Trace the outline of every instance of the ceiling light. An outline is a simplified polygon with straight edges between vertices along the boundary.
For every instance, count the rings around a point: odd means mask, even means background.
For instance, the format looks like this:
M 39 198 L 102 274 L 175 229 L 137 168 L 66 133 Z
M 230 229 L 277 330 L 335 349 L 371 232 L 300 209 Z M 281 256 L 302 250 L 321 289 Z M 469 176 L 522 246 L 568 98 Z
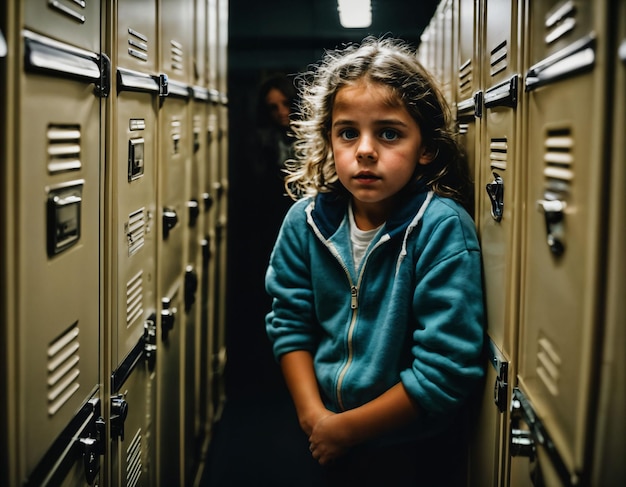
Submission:
M 371 4 L 370 0 L 338 0 L 338 7 L 340 22 L 344 28 L 361 28 L 370 27 L 372 20 Z

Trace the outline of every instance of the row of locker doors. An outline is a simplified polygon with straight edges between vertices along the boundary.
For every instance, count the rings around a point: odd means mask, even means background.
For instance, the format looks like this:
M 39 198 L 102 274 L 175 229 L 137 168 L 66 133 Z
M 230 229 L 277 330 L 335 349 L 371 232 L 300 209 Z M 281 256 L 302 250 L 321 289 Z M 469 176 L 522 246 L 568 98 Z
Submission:
M 2 6 L 5 53 L 0 60 L 6 85 L 2 88 L 3 212 L 2 235 L 3 397 L 2 469 L 0 484 L 14 485 L 193 485 L 200 470 L 212 428 L 223 401 L 225 267 L 227 106 L 225 76 L 227 1 L 191 1 L 177 2 L 49 2 L 45 11 L 34 1 Z
M 444 0 L 424 35 L 419 57 L 443 80 L 447 96 L 455 107 L 460 141 L 465 146 L 476 181 L 475 218 L 482 246 L 488 320 L 489 363 L 484 395 L 477 411 L 470 458 L 470 485 L 519 486 L 620 485 L 624 480 L 626 382 L 621 351 L 625 344 L 623 291 L 625 262 L 623 252 L 625 148 L 622 135 L 625 121 L 626 7 L 623 2 L 556 0 L 541 2 L 506 0 Z

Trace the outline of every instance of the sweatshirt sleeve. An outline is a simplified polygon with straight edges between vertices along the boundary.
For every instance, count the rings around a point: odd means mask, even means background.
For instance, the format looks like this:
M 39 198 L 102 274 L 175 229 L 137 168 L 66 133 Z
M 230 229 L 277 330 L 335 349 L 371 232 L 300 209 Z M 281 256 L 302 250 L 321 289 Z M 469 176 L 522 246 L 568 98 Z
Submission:
M 428 414 L 443 414 L 457 407 L 469 394 L 483 374 L 484 312 L 481 256 L 472 220 L 458 215 L 443 219 L 430 233 L 419 259 L 415 290 L 413 296 L 413 310 L 417 325 L 413 332 L 413 362 L 411 368 L 401 372 L 401 380 L 410 394 Z
M 291 207 L 282 225 L 271 256 L 265 279 L 266 290 L 272 298 L 272 308 L 266 317 L 266 331 L 273 348 L 274 357 L 278 360 L 283 354 L 297 350 L 307 350 L 313 352 L 317 346 L 317 340 L 315 324 L 313 295 L 311 282 L 310 261 L 307 243 L 308 228 L 306 224 L 305 205 L 306 201 L 300 201 Z

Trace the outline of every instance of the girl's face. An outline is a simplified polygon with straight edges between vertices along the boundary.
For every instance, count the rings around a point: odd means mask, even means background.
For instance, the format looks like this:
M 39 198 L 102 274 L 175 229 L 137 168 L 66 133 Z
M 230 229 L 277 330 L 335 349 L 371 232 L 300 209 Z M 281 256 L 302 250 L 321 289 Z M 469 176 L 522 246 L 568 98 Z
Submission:
M 432 157 L 423 145 L 420 127 L 403 105 L 386 85 L 363 81 L 343 87 L 338 90 L 333 104 L 330 137 L 338 179 L 353 196 L 353 206 L 357 225 L 363 229 L 372 225 L 377 226 L 385 221 L 393 208 L 394 198 L 414 176 L 417 165 L 431 163 Z

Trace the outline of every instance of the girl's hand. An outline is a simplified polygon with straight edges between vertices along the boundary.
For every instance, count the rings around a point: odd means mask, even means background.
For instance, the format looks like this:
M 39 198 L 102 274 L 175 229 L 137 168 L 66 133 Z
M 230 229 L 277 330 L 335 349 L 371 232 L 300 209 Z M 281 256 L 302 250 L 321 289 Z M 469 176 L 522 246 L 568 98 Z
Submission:
M 340 414 L 331 413 L 318 421 L 315 425 L 309 439 L 310 444 L 309 448 L 313 457 L 322 465 L 327 465 L 347 453 L 351 446 L 350 433 L 343 421 Z

